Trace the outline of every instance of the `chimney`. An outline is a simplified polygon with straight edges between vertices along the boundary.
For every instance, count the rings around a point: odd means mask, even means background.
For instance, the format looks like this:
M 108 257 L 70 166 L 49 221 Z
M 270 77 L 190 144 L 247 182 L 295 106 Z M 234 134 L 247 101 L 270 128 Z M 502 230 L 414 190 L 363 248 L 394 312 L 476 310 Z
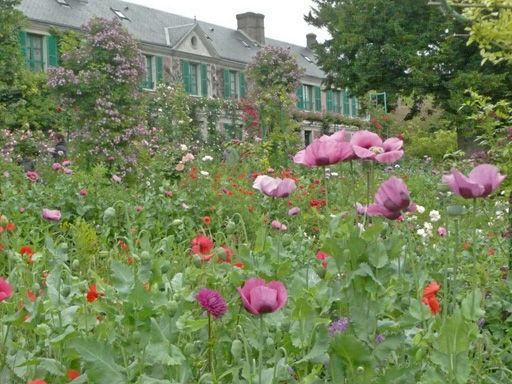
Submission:
M 252 39 L 257 42 L 261 45 L 265 45 L 264 20 L 264 15 L 252 12 L 248 12 L 236 15 L 237 21 L 237 29 L 243 32 Z
M 313 48 L 317 43 L 318 45 L 316 34 L 312 33 L 309 33 L 306 35 L 307 43 L 306 45 L 308 49 L 313 49 Z

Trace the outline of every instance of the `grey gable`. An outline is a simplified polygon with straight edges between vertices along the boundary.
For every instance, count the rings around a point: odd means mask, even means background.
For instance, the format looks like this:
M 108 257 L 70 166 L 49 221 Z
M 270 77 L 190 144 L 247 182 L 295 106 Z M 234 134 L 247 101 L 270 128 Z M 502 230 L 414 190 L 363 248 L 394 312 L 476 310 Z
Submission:
M 187 35 L 194 27 L 195 23 L 193 19 L 154 9 L 140 5 L 118 0 L 90 0 L 86 3 L 75 0 L 67 0 L 70 7 L 59 5 L 56 0 L 23 0 L 18 7 L 29 20 L 55 26 L 78 29 L 93 17 L 111 18 L 116 17 L 112 9 L 120 10 L 129 20 L 123 20 L 122 22 L 134 38 L 144 43 L 168 47 L 173 47 Z M 236 30 L 201 21 L 196 21 L 220 58 L 242 64 L 247 64 L 261 47 L 255 43 L 244 34 Z M 305 69 L 306 76 L 322 79 L 326 76 L 321 69 L 316 65 L 313 52 L 307 48 L 267 38 L 265 44 L 283 48 L 289 48 L 301 67 Z M 310 58 L 311 62 L 307 61 L 306 57 Z

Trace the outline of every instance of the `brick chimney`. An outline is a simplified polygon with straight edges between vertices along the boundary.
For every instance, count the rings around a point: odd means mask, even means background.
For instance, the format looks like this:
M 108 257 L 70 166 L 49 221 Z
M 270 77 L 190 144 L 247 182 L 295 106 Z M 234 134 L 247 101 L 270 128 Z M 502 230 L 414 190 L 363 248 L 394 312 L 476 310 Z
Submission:
M 264 20 L 265 15 L 261 14 L 252 12 L 247 12 L 245 13 L 236 15 L 237 21 L 237 29 L 243 32 L 252 39 L 259 43 L 261 45 L 265 45 Z
M 314 46 L 318 43 L 316 34 L 312 33 L 309 33 L 306 35 L 307 45 L 306 45 L 308 49 L 313 49 Z

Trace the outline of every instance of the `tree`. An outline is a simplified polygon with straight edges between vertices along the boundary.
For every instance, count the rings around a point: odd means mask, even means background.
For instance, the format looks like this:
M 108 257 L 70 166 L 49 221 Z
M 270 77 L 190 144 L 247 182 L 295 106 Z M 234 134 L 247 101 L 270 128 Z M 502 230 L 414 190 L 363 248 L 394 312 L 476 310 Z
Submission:
M 423 97 L 431 94 L 435 103 L 450 113 L 453 120 L 459 123 L 458 110 L 464 99 L 464 92 L 470 88 L 494 100 L 505 97 L 511 88 L 510 65 L 503 63 L 499 65 L 482 65 L 478 48 L 473 45 L 467 46 L 467 23 L 454 15 L 445 8 L 429 5 L 429 0 L 313 0 L 317 6 L 305 17 L 309 23 L 328 30 L 332 37 L 317 46 L 316 51 L 320 65 L 327 74 L 328 83 L 348 88 L 355 94 L 361 96 L 372 90 L 386 91 L 391 102 L 396 101 L 399 96 L 412 96 L 419 105 Z
M 0 93 L 5 92 L 8 88 L 11 89 L 20 80 L 20 70 L 23 66 L 23 59 L 18 40 L 18 32 L 23 22 L 24 18 L 22 13 L 13 7 L 19 4 L 19 0 L 5 0 L 0 3 Z

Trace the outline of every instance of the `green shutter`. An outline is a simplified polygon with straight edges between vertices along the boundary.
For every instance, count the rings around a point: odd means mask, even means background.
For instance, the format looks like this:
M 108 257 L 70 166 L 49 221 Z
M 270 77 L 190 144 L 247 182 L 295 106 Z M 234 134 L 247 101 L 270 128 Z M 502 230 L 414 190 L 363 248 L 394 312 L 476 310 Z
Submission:
M 224 69 L 224 98 L 230 98 L 231 96 L 231 87 L 230 80 L 229 71 L 228 69 Z
M 296 91 L 297 101 L 297 108 L 300 109 L 304 109 L 304 97 L 303 86 L 301 85 L 300 84 Z
M 349 115 L 349 105 L 350 107 L 348 92 L 345 90 L 346 91 L 342 91 L 343 105 L 343 114 L 345 115 Z
M 351 116 L 357 116 L 357 98 L 354 96 L 352 96 L 352 107 Z
M 156 81 L 157 85 L 162 82 L 163 82 L 164 78 L 163 61 L 163 57 L 159 56 L 155 56 L 156 66 Z
M 24 58 L 26 63 L 28 64 L 28 58 L 29 60 L 27 53 L 27 33 L 24 31 L 19 31 L 19 36 L 18 34 L 20 45 L 22 52 Z
M 333 92 L 332 90 L 328 90 L 326 93 L 326 97 L 327 109 L 328 112 L 332 112 L 334 111 L 333 104 Z
M 191 95 L 191 88 L 190 69 L 190 65 L 188 61 L 182 60 L 181 63 L 181 68 L 183 81 L 185 88 L 186 92 Z
M 239 75 L 239 84 L 240 94 L 240 98 L 244 98 L 246 93 L 246 87 L 245 78 L 245 74 L 242 72 L 240 72 Z
M 200 65 L 201 77 L 201 92 L 202 96 L 208 96 L 208 83 L 207 72 L 207 68 L 206 64 L 202 64 Z
M 58 47 L 57 40 L 56 36 L 51 35 L 46 37 L 47 41 L 48 59 L 48 66 L 58 67 Z
M 321 90 L 319 86 L 315 86 L 314 88 L 315 106 L 315 111 L 320 112 L 322 108 L 321 103 Z

